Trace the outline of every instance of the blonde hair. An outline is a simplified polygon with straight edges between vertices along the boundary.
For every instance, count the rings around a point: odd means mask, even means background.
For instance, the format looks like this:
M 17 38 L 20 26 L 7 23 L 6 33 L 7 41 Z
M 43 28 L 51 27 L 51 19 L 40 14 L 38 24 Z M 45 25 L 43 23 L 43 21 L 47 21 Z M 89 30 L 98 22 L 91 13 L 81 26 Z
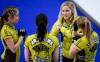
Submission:
M 63 17 L 61 15 L 61 11 L 63 6 L 68 6 L 71 10 L 73 14 L 73 16 L 77 16 L 77 14 L 76 7 L 74 3 L 70 1 L 66 1 L 62 3 L 60 8 L 60 12 L 59 13 L 58 18 Z

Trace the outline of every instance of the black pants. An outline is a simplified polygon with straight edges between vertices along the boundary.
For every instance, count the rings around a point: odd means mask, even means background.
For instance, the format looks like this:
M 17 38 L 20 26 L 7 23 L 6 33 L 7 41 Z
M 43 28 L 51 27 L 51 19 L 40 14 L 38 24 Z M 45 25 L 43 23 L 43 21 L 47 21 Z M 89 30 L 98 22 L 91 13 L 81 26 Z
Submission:
M 2 61 L 3 62 L 4 62 L 3 58 Z
M 62 57 L 62 62 L 73 62 L 74 59 L 70 59 L 63 56 Z
M 12 53 L 9 49 L 6 49 L 5 56 L 3 60 L 1 61 L 4 62 L 16 62 L 16 53 Z

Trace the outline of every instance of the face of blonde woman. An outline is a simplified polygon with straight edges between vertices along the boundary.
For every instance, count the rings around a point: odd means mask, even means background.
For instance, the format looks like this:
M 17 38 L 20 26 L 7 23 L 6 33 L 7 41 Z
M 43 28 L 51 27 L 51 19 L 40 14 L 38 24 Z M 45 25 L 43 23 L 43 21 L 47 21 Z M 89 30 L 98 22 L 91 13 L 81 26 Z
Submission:
M 69 20 L 72 15 L 72 13 L 71 9 L 67 6 L 63 6 L 61 12 L 62 17 L 66 20 Z

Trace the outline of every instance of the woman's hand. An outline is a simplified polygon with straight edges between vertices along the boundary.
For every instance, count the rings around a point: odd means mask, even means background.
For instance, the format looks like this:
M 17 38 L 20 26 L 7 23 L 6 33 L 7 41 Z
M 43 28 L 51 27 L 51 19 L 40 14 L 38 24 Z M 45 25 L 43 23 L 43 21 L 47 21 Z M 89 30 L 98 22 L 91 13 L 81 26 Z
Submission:
M 57 26 L 57 30 L 60 31 L 61 27 L 61 24 L 58 24 Z

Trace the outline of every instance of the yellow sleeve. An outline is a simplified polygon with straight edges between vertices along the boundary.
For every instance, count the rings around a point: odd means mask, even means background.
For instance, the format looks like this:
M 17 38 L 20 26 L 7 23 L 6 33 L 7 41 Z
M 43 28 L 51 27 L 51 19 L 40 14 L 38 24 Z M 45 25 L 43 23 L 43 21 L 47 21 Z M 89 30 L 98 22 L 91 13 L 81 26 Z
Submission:
M 60 25 L 61 25 L 61 21 L 62 19 L 61 18 L 57 20 L 53 26 L 50 32 L 50 35 L 57 36 L 57 34 L 60 32 L 57 30 L 57 26 Z
M 54 40 L 55 48 L 55 49 L 59 48 L 59 41 L 57 37 L 55 35 L 53 39 Z
M 1 31 L 1 36 L 2 36 L 2 38 L 5 40 L 6 38 L 12 38 L 12 34 L 9 28 L 4 29 Z M 5 27 L 4 27 L 5 28 Z
M 98 43 L 99 42 L 99 38 L 97 33 L 95 32 L 93 32 L 93 36 L 95 43 Z
M 86 37 L 87 36 L 83 36 L 83 37 L 79 39 L 75 42 L 74 43 L 74 44 L 78 50 L 81 50 L 87 47 L 87 43 L 88 41 Z
M 28 36 L 25 41 L 24 46 L 26 48 L 28 48 L 29 44 L 29 42 L 30 38 Z
M 95 51 L 96 52 L 98 47 L 99 41 L 98 34 L 95 32 L 92 33 L 93 40 L 93 44 L 91 50 L 93 53 Z

